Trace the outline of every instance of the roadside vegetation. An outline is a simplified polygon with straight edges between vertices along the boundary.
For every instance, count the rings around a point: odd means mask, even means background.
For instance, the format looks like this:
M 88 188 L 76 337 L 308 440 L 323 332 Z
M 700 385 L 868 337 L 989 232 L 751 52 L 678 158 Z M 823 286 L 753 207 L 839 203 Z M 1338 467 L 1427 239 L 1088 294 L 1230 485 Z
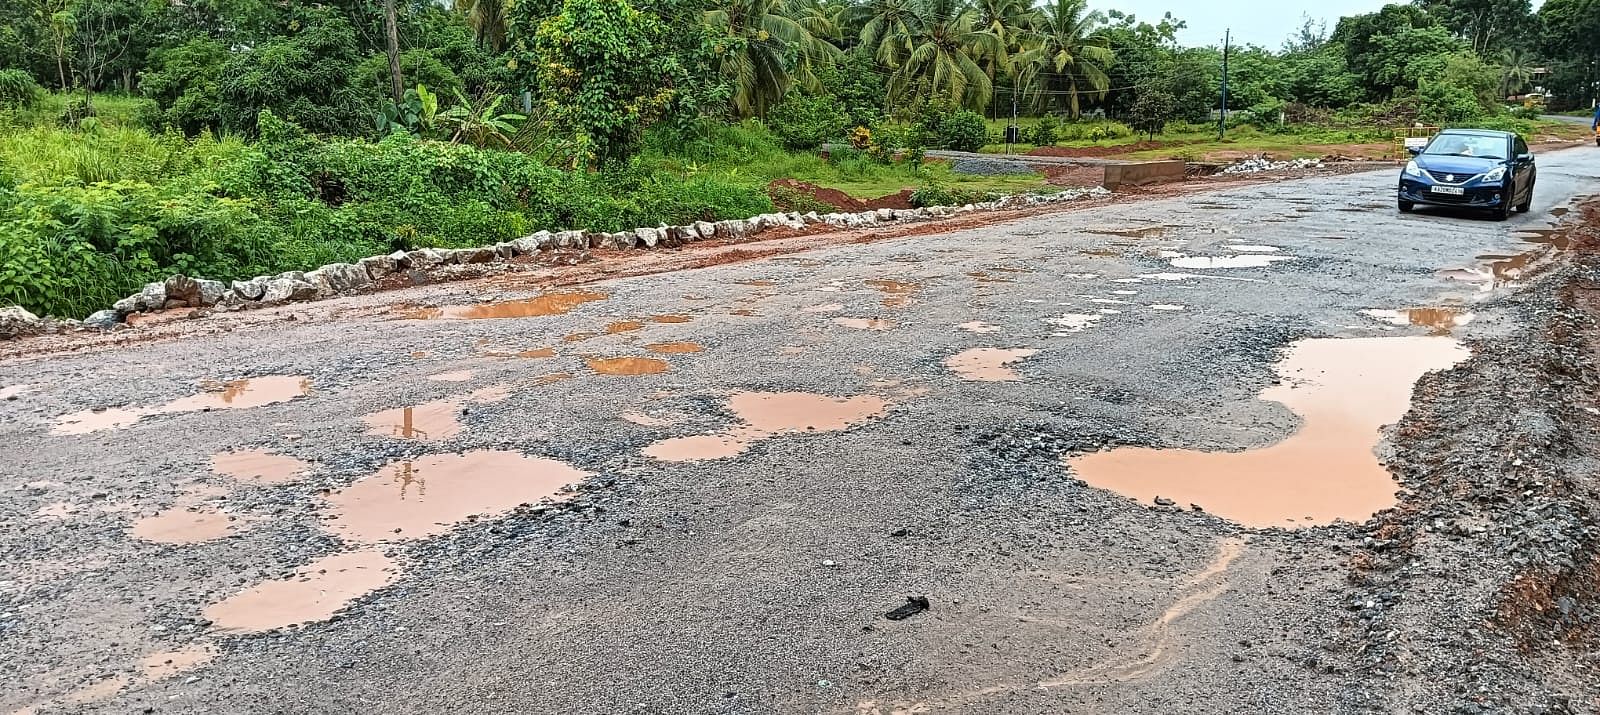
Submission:
M 542 229 L 604 229 L 738 217 L 782 208 L 827 210 L 808 195 L 768 187 L 789 178 L 869 199 L 913 188 L 916 203 L 945 202 L 1046 187 L 1040 174 L 964 175 L 925 155 L 931 149 L 998 151 L 1012 106 L 1023 119 L 1020 149 L 1090 147 L 1133 155 L 1200 156 L 1211 150 L 1221 87 L 1221 48 L 1179 46 L 1177 18 L 1144 19 L 1070 0 L 588 0 L 411 2 L 342 0 L 326 3 L 151 3 L 144 0 L 20 0 L 0 6 L 0 303 L 78 317 L 174 271 L 225 279 L 297 269 L 399 249 L 481 245 Z M 1504 100 L 1541 82 L 1564 111 L 1586 101 L 1600 58 L 1600 0 L 1549 0 L 1534 14 L 1526 0 L 1428 0 L 1341 19 L 1332 30 L 1307 24 L 1280 49 L 1234 48 L 1230 58 L 1230 149 L 1300 155 L 1319 145 L 1383 142 L 1411 123 L 1493 126 L 1534 134 L 1536 110 L 1508 109 Z

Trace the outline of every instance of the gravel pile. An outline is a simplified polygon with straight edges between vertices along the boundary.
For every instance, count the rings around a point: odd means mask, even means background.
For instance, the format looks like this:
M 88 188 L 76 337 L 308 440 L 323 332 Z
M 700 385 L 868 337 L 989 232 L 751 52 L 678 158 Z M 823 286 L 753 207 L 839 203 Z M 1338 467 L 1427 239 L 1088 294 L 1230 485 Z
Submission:
M 1278 171 L 1320 168 L 1324 165 L 1321 159 L 1299 159 L 1287 161 L 1273 161 L 1263 157 L 1241 160 L 1225 167 L 1220 172 L 1224 174 L 1249 174 Z

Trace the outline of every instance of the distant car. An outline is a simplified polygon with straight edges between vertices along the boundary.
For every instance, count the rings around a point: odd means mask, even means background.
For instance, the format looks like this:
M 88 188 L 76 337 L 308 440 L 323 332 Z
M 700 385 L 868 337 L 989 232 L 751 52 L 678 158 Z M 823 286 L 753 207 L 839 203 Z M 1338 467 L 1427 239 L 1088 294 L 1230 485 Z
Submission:
M 1423 147 L 1411 150 L 1415 155 L 1403 169 L 1398 185 L 1398 209 L 1408 213 L 1418 205 L 1448 206 L 1490 211 L 1499 220 L 1507 219 L 1512 210 L 1527 212 L 1532 203 L 1537 175 L 1534 157 L 1525 141 L 1512 132 L 1452 129 L 1441 132 Z

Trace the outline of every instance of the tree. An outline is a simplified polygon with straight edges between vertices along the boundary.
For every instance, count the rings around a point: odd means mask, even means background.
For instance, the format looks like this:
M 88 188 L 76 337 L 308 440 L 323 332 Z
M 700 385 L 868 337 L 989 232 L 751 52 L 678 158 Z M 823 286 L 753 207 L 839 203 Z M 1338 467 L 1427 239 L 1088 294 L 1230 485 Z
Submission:
M 733 86 L 732 104 L 736 115 L 747 117 L 764 115 L 770 106 L 782 100 L 794 83 L 811 90 L 820 89 L 815 71 L 838 54 L 837 48 L 812 34 L 800 23 L 784 15 L 778 0 L 722 0 L 722 5 L 704 13 L 704 22 L 720 35 L 718 53 L 722 58 L 721 71 Z
M 507 37 L 506 20 L 506 0 L 455 0 L 454 9 L 463 16 L 472 30 L 474 41 L 481 47 L 485 47 L 492 52 L 498 53 L 504 49 Z
M 866 47 L 878 64 L 891 70 L 899 67 L 904 58 L 910 54 L 914 27 L 920 20 L 913 8 L 914 0 L 868 0 L 865 4 L 854 6 L 849 16 L 852 21 L 860 24 L 859 38 L 862 45 Z
M 1542 47 L 1545 55 L 1556 61 L 1557 71 L 1553 77 L 1552 86 L 1566 98 L 1568 104 L 1586 106 L 1596 99 L 1597 84 L 1600 80 L 1600 0 L 1548 0 L 1540 7 L 1539 16 L 1544 27 Z
M 1473 51 L 1481 55 L 1488 55 L 1492 52 L 1506 49 L 1528 25 L 1529 19 L 1533 16 L 1530 0 L 1418 0 L 1421 6 L 1455 34 L 1469 43 Z
M 404 87 L 399 56 L 398 24 L 396 16 L 395 0 L 383 0 L 385 37 L 385 43 L 391 81 L 393 101 L 400 102 L 404 95 Z
M 976 0 L 977 25 L 1000 38 L 1001 53 L 984 55 L 980 60 L 992 81 L 1000 72 L 1010 68 L 1011 56 L 1022 49 L 1022 42 L 1037 21 L 1037 14 L 1027 0 Z
M 1381 65 L 1403 63 L 1406 58 L 1395 58 L 1379 54 L 1386 42 L 1393 47 L 1393 36 L 1414 30 L 1439 27 L 1438 21 L 1419 6 L 1390 4 L 1376 12 L 1340 18 L 1329 40 L 1344 47 L 1347 67 L 1358 76 L 1369 98 L 1377 100 L 1389 99 L 1396 87 L 1390 82 L 1380 81 Z
M 1076 116 L 1082 112 L 1082 98 L 1104 99 L 1110 87 L 1108 71 L 1115 58 L 1108 38 L 1099 32 L 1106 19 L 1101 13 L 1088 11 L 1086 0 L 1052 0 L 1042 11 L 1038 26 L 1026 39 L 1027 49 L 1017 56 L 1020 83 L 1034 95 L 1034 105 L 1041 108 L 1053 102 Z
M 1534 59 L 1525 51 L 1518 49 L 1506 49 L 1499 55 L 1499 63 L 1501 74 L 1501 82 L 1500 93 L 1502 97 L 1508 97 L 1521 91 L 1528 83 L 1532 76 L 1535 64 Z
M 1164 129 L 1165 123 L 1171 118 L 1177 106 L 1177 100 L 1171 93 L 1160 87 L 1153 87 L 1139 92 L 1128 117 L 1135 128 L 1147 133 L 1152 141 Z
M 902 40 L 909 51 L 889 79 L 889 91 L 892 96 L 911 96 L 913 87 L 925 86 L 933 97 L 943 97 L 960 106 L 979 109 L 986 107 L 992 95 L 992 80 L 975 59 L 1004 53 L 1001 37 L 977 25 L 977 14 L 960 0 L 921 0 L 913 6 L 915 21 L 907 24 L 910 35 Z

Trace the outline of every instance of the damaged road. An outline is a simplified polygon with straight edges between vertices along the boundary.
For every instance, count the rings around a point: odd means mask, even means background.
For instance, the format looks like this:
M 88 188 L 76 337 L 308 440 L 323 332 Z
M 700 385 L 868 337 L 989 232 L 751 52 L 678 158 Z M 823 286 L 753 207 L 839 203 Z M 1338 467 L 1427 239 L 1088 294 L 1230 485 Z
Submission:
M 533 271 L 135 329 L 115 338 L 53 336 L 11 345 L 0 367 L 0 650 L 0 709 L 27 712 L 1028 712 L 1597 712 L 1595 406 L 1596 208 L 1575 202 L 1600 190 L 1589 151 L 1543 154 L 1535 211 L 1507 222 L 1393 210 L 1393 171 L 1303 179 L 942 228 L 942 233 L 836 240 L 814 250 L 752 243 L 771 252 L 646 275 Z

